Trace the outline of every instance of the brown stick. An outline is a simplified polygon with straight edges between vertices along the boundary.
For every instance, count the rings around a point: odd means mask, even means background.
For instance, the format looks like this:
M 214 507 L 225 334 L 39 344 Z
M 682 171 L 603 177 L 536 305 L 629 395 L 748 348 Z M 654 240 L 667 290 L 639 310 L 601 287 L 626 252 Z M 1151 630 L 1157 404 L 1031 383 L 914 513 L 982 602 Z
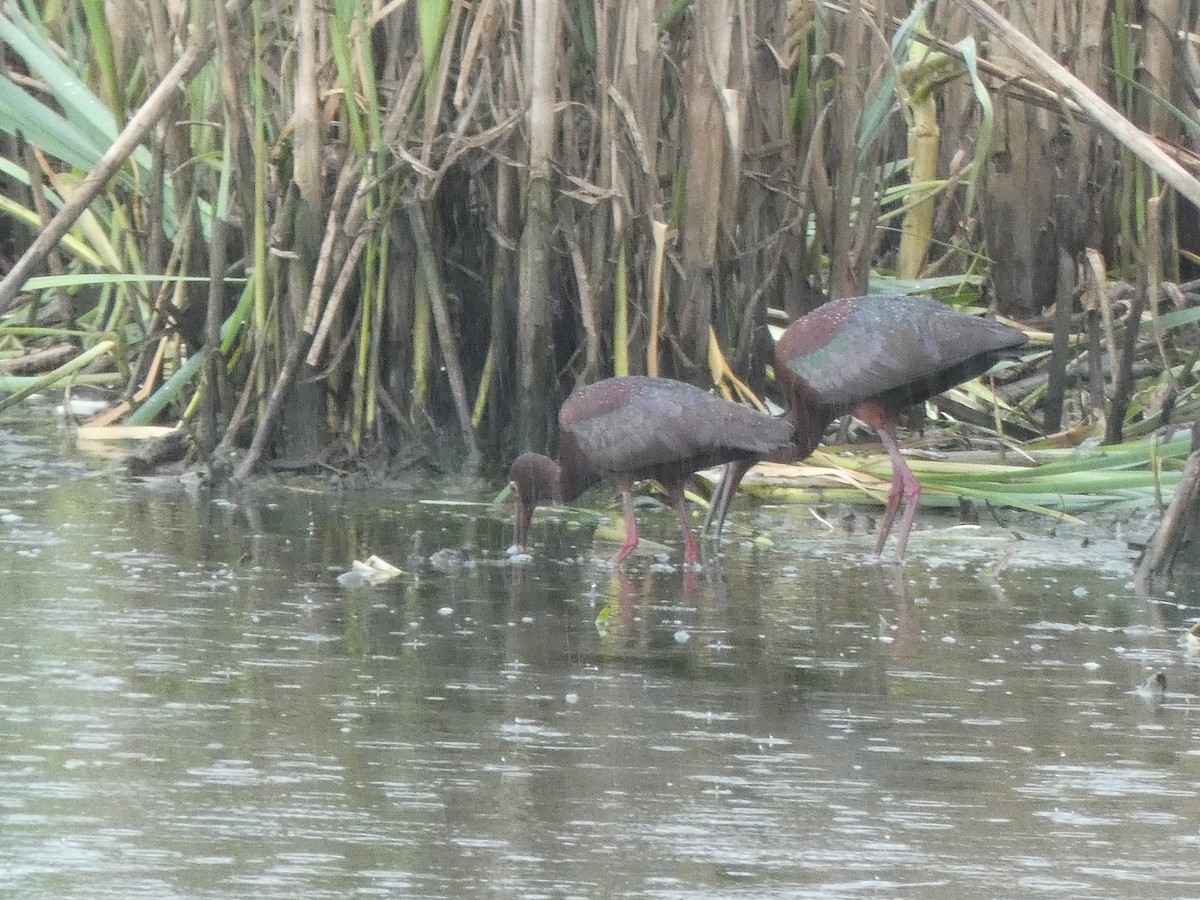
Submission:
M 166 111 L 180 86 L 194 77 L 212 55 L 215 47 L 215 28 L 210 25 L 188 48 L 129 121 L 121 133 L 69 199 L 0 282 L 0 311 L 8 311 L 21 287 L 49 252 L 53 249 L 140 143 L 161 115 Z M 234 14 L 239 13 L 249 0 L 228 0 L 227 8 Z
M 0 361 L 0 372 L 10 375 L 26 375 L 50 371 L 65 363 L 80 352 L 79 348 L 71 344 L 58 344 L 51 347 L 9 360 Z
M 1147 584 L 1152 577 L 1163 574 L 1168 562 L 1176 553 L 1189 513 L 1194 513 L 1194 508 L 1200 500 L 1200 423 L 1193 426 L 1193 439 L 1192 450 L 1176 488 L 1173 498 L 1158 527 L 1152 536 L 1136 570 L 1136 581 L 1142 585 Z
M 1138 327 L 1145 306 L 1147 290 L 1146 276 L 1143 271 L 1139 275 L 1137 288 L 1126 324 L 1119 358 L 1114 360 L 1112 397 L 1108 407 L 1105 443 L 1113 444 L 1120 443 L 1123 438 L 1124 420 L 1132 394 L 1134 377 L 1133 370 L 1133 361 L 1136 351 Z

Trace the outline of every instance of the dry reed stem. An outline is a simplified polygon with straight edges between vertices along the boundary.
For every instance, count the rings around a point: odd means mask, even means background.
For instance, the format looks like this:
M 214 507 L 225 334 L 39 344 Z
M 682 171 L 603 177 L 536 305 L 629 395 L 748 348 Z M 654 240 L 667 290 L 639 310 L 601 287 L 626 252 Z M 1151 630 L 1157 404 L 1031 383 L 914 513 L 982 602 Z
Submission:
M 318 96 L 316 0 L 297 0 L 295 8 L 296 54 L 296 66 L 293 121 L 294 125 L 294 153 L 293 178 L 299 189 L 302 199 L 314 210 L 322 207 L 322 132 Z
M 600 322 L 593 291 L 591 285 L 578 234 L 578 226 L 572 221 L 569 227 L 564 230 L 564 238 L 568 245 L 580 303 L 581 318 L 585 337 L 585 370 L 583 374 L 585 381 L 595 380 L 600 372 L 600 351 L 601 345 Z
M 319 363 L 340 305 L 340 299 L 345 293 L 338 294 L 338 300 L 324 297 L 324 288 L 334 263 L 335 249 L 340 238 L 353 233 L 356 242 L 366 231 L 361 227 L 370 181 L 368 174 L 363 171 L 364 160 L 351 156 L 346 161 L 338 180 L 312 280 L 303 326 L 304 331 L 315 334 L 306 359 L 308 365 L 315 368 Z M 348 195 L 355 178 L 359 179 L 354 195 Z M 345 208 L 349 205 L 343 223 L 342 212 Z
M 551 341 L 552 294 L 550 276 L 550 241 L 554 226 L 551 177 L 556 129 L 555 112 L 556 80 L 559 64 L 559 4 L 523 0 L 522 62 L 528 104 L 525 115 L 528 138 L 528 177 L 524 227 L 520 240 L 517 286 L 518 302 L 517 345 L 519 364 L 517 427 L 521 442 L 527 446 L 540 445 L 551 416 L 550 392 L 553 367 L 547 349 Z

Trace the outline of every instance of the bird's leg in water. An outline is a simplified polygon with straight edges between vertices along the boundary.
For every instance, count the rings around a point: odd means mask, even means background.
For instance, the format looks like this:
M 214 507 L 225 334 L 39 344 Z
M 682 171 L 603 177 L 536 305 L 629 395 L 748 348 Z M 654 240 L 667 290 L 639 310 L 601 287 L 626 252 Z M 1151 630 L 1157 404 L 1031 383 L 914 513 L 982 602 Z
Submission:
M 676 510 L 679 517 L 682 533 L 685 544 L 684 566 L 694 566 L 700 564 L 700 552 L 689 524 L 685 495 L 683 488 L 680 486 L 668 489 L 668 496 Z
M 753 464 L 752 462 L 732 462 L 726 464 L 719 482 L 714 488 L 710 498 L 710 505 L 702 526 L 702 533 L 708 534 L 711 524 L 715 517 L 716 525 L 715 538 L 719 541 L 734 496 L 742 480 Z
M 701 529 L 702 535 L 708 535 L 715 516 L 720 508 L 720 499 L 724 493 L 731 473 L 731 464 L 726 464 L 718 481 L 713 487 L 709 499 L 709 505 Z
M 633 488 L 633 480 L 620 479 L 619 483 L 622 493 L 625 519 L 626 523 L 626 537 L 623 544 L 611 561 L 612 566 L 617 566 L 634 551 L 639 542 L 635 510 L 632 492 Z
M 877 557 L 881 553 L 902 500 L 905 509 L 897 539 L 897 558 L 903 558 L 908 537 L 913 523 L 921 492 L 921 486 L 900 451 L 894 426 L 888 422 L 877 430 L 892 462 L 892 480 L 884 515 L 875 549 Z

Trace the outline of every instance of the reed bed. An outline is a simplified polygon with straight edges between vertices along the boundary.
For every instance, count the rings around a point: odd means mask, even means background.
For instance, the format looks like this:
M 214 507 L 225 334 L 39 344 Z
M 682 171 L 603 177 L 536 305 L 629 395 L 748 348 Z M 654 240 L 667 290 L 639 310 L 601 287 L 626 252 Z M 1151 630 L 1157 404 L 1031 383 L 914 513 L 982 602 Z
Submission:
M 1169 498 L 1180 446 L 1159 436 L 1197 415 L 1197 198 L 1196 26 L 1179 4 L 1028 4 L 1004 16 L 982 0 L 938 4 L 591 0 L 558 4 L 521 0 L 299 0 L 6 2 L 0 7 L 0 411 L 46 389 L 107 387 L 116 403 L 105 424 L 162 422 L 189 430 L 192 458 L 243 479 L 264 465 L 344 468 L 383 458 L 460 470 L 500 469 L 517 448 L 552 446 L 556 407 L 576 385 L 624 371 L 682 377 L 740 397 L 769 397 L 771 329 L 831 297 L 866 292 L 932 293 L 957 306 L 992 310 L 1023 325 L 1032 349 L 998 380 L 956 392 L 927 413 L 990 431 L 1010 445 L 1159 447 L 1140 464 L 1158 503 Z M 922 469 L 930 499 L 990 490 L 989 501 L 1072 512 L 1088 493 L 1118 506 L 1146 496 L 1101 466 L 1067 471 L 1045 462 L 985 485 L 969 473 Z

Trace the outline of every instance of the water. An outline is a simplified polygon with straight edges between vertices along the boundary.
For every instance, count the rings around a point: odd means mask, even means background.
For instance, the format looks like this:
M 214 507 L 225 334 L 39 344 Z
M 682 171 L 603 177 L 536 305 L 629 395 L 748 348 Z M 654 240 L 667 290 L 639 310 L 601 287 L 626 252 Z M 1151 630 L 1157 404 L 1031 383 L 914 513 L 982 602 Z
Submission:
M 869 539 L 824 535 L 804 509 L 753 511 L 742 499 L 734 518 L 765 528 L 776 542 L 769 551 L 734 545 L 698 576 L 656 570 L 643 558 L 619 576 L 574 559 L 613 549 L 591 544 L 589 529 L 538 520 L 534 561 L 519 568 L 503 564 L 512 525 L 503 512 L 422 505 L 416 495 L 316 492 L 286 483 L 223 499 L 172 481 L 132 483 L 103 462 L 60 451 L 51 427 L 0 425 L 0 897 L 32 898 L 175 897 L 802 897 L 1195 896 L 1200 752 L 1196 671 L 1176 643 L 1198 614 L 1193 597 L 1139 598 L 1129 585 L 1129 555 L 1120 542 L 1035 538 L 1013 543 L 1004 531 L 914 537 L 904 567 L 873 565 Z M 446 575 L 428 568 L 374 588 L 343 590 L 335 578 L 372 552 L 405 568 L 415 529 L 424 551 L 461 548 L 469 564 Z M 645 513 L 647 533 L 679 552 L 672 513 Z M 1159 670 L 1167 676 L 1166 696 L 1134 690 Z M 920 526 L 950 524 L 922 512 Z

